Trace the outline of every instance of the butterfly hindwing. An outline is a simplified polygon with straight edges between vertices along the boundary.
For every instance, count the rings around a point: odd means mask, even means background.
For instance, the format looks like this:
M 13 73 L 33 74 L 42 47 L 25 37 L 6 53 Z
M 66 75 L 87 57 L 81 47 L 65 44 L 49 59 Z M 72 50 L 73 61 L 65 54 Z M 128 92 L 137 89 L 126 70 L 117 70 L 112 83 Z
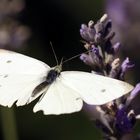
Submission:
M 67 71 L 61 73 L 61 78 L 63 79 L 62 81 L 69 87 L 76 91 L 86 103 L 96 105 L 101 105 L 111 101 L 120 97 L 125 94 L 126 94 L 132 90 L 133 88 L 134 87 L 125 82 L 118 80 L 95 74 L 86 72 L 74 71 Z
M 62 84 L 62 79 L 58 77 L 54 83 L 52 83 L 43 97 L 35 106 L 33 110 L 35 112 L 42 110 L 45 115 L 52 114 L 56 114 L 56 115 L 60 114 L 76 112 L 82 109 L 83 102 L 81 98 L 77 92 L 63 83 Z

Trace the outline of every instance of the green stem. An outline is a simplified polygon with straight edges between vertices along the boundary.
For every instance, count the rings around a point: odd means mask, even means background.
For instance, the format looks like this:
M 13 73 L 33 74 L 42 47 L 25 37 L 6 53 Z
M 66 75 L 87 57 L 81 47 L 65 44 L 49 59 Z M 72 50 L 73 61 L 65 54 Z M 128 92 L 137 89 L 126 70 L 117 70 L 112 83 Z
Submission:
M 17 130 L 16 128 L 16 124 L 14 112 L 13 108 L 10 109 L 8 108 L 1 107 L 0 114 L 1 114 L 1 118 L 3 134 L 3 140 L 18 140 Z

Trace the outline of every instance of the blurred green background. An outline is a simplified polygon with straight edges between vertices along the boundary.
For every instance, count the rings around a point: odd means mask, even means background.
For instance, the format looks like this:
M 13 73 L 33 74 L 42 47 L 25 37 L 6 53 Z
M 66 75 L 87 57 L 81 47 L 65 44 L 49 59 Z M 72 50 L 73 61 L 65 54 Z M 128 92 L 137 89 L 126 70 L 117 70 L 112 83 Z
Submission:
M 31 32 L 31 36 L 27 43 L 26 47 L 21 49 L 17 49 L 17 51 L 46 62 L 51 67 L 56 65 L 53 53 L 50 46 L 50 41 L 51 41 L 56 52 L 56 54 L 59 60 L 63 57 L 66 59 L 71 57 L 84 51 L 83 44 L 80 42 L 81 38 L 79 32 L 80 27 L 82 23 L 88 23 L 89 20 L 97 21 L 105 12 L 105 1 L 101 0 L 100 1 L 96 0 L 74 0 L 76 1 L 68 0 L 44 0 L 40 1 L 32 0 L 26 0 L 25 7 L 23 11 L 17 17 L 19 21 L 30 28 Z M 89 118 L 85 115 L 83 111 L 67 115 L 62 115 L 56 116 L 52 115 L 48 116 L 45 116 L 40 112 L 33 114 L 32 109 L 36 101 L 29 105 L 17 108 L 15 107 L 9 109 L 1 107 L 0 138 L 2 140 L 9 140 L 15 137 L 15 140 L 97 140 L 102 139 L 99 130 L 95 127 L 94 122 L 89 120 Z M 90 68 L 82 63 L 79 59 L 75 59 L 70 61 L 64 65 L 64 70 L 83 70 L 90 71 Z M 8 136 L 8 130 L 10 134 Z

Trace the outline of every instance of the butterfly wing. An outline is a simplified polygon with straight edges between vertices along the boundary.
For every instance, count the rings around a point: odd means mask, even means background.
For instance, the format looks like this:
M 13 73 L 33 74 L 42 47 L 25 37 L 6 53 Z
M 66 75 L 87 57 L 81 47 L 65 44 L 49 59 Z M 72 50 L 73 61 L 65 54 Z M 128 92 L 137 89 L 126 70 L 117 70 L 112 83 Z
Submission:
M 95 74 L 90 73 L 86 72 L 72 71 L 61 72 L 61 77 L 63 82 L 66 85 L 70 88 L 76 91 L 85 102 L 89 104 L 97 105 L 101 105 L 118 98 L 125 94 L 126 94 L 132 90 L 133 88 L 133 86 L 125 82 L 118 80 Z
M 17 53 L 14 52 L 1 49 L 0 50 L 0 103 L 1 105 L 11 107 L 15 101 L 17 101 L 17 105 L 23 105 L 27 103 L 28 99 L 31 95 L 35 87 L 45 80 L 45 76 L 46 76 L 48 70 L 50 70 L 50 67 L 44 63 L 40 61 L 30 57 Z M 35 97 L 35 98 L 39 96 L 39 95 Z
M 54 114 L 58 115 L 61 114 L 76 112 L 80 110 L 81 110 L 82 106 L 83 106 L 83 102 L 79 95 L 76 91 L 71 88 L 63 83 L 61 77 L 58 77 L 50 86 L 47 91 L 43 97 L 34 107 L 33 111 L 36 112 L 40 110 L 42 110 L 45 115 Z
M 6 73 L 12 74 L 10 73 L 14 74 L 12 73 L 21 74 L 37 74 L 37 75 L 39 74 L 46 73 L 46 69 L 47 70 L 51 68 L 46 64 L 41 61 L 38 60 L 18 53 L 6 50 L 0 49 L 0 73 L 3 74 L 1 73 L 8 74 Z

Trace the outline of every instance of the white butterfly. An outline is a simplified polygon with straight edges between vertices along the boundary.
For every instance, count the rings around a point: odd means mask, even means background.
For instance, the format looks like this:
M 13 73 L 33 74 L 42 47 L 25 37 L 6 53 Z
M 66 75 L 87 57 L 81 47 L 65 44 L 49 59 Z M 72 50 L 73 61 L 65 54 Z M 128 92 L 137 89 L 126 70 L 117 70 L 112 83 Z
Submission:
M 129 93 L 133 88 L 133 86 L 125 82 L 110 78 L 99 75 L 86 72 L 76 71 L 65 71 L 61 72 L 61 65 L 56 66 L 51 68 L 46 64 L 40 61 L 30 57 L 21 54 L 6 50 L 0 49 L 0 105 L 11 107 L 15 101 L 17 106 L 21 106 L 27 104 L 31 102 L 42 94 L 41 98 L 34 107 L 33 110 L 35 112 L 42 110 L 45 115 L 52 114 L 60 114 L 76 112 L 80 110 L 83 105 L 83 101 L 88 104 L 97 105 L 101 105 L 120 97 L 125 94 Z

